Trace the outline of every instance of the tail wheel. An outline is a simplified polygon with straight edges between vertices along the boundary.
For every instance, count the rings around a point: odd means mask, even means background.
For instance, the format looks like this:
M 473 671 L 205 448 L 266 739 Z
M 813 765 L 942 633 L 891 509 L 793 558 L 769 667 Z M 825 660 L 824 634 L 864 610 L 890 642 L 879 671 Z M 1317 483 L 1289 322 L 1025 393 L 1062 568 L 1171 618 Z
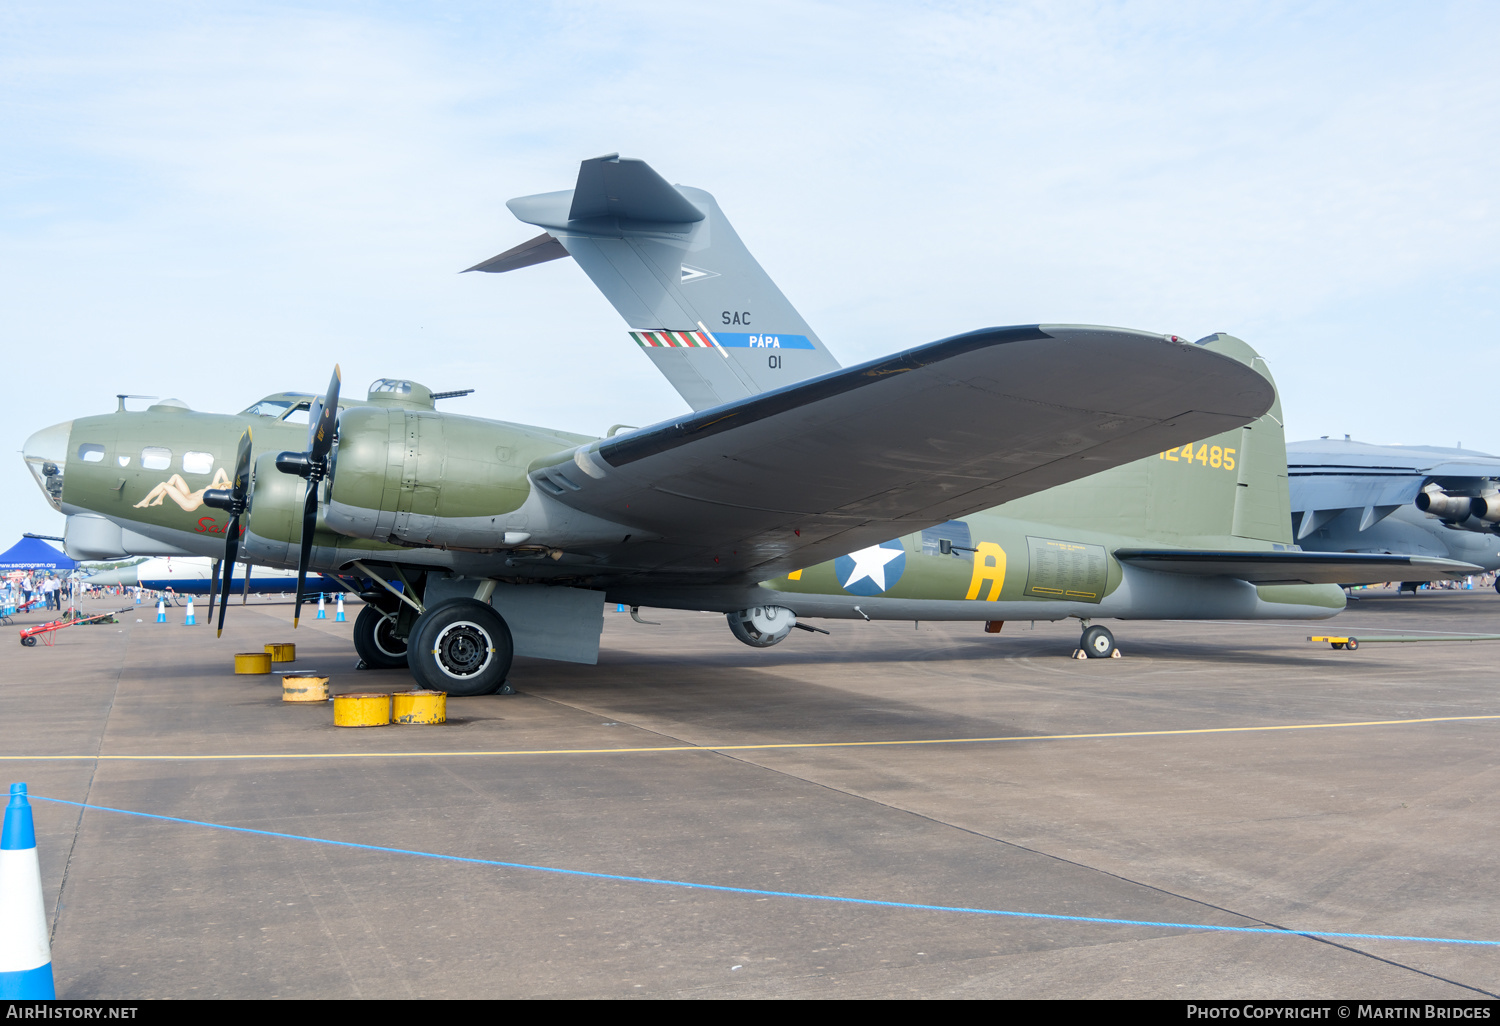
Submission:
M 393 633 L 397 614 L 393 611 L 388 613 L 372 605 L 366 605 L 356 618 L 353 635 L 354 646 L 367 667 L 375 669 L 392 669 L 408 667 L 408 641 L 396 638 Z
M 415 679 L 425 688 L 463 697 L 494 693 L 504 685 L 512 662 L 513 648 L 511 633 L 503 618 L 488 604 L 472 599 L 455 599 L 429 609 L 415 623 L 409 637 L 408 665 Z
M 1111 632 L 1104 627 L 1095 625 L 1088 628 L 1083 632 L 1079 646 L 1088 658 L 1109 658 L 1115 650 L 1115 641 Z

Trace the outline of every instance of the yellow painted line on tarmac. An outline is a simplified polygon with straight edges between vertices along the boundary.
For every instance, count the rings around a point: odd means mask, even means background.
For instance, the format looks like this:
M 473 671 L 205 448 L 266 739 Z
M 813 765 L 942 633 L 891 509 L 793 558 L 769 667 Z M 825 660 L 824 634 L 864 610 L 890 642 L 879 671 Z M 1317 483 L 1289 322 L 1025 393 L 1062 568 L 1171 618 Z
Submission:
M 196 754 L 0 755 L 0 762 L 61 761 L 230 761 L 320 759 L 388 759 L 567 755 L 605 755 L 692 752 L 714 752 L 914 746 L 1154 737 L 1370 727 L 1491 720 L 1500 719 L 1500 714 L 1363 721 L 1119 732 L 928 739 L 744 744 L 736 745 L 689 745 L 621 748 L 388 752 Z

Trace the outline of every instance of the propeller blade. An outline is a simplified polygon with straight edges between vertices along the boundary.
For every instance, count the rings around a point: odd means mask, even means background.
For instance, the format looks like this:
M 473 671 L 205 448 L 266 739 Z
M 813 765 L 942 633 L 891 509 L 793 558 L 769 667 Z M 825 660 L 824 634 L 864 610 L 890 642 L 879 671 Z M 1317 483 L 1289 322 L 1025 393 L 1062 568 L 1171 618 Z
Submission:
M 301 606 L 304 600 L 307 568 L 310 557 L 316 521 L 317 505 L 317 482 L 309 480 L 307 487 L 302 526 L 302 532 L 294 613 L 294 630 L 298 626 Z
M 252 437 L 251 429 L 247 427 L 238 444 L 235 473 L 232 485 L 232 490 L 235 497 L 242 501 L 247 498 L 251 463 Z
M 221 638 L 231 589 L 234 563 L 237 557 L 240 531 L 239 515 L 235 514 L 231 519 L 227 528 L 226 548 L 223 563 L 224 569 L 219 609 L 218 632 L 216 636 Z
M 336 364 L 326 393 L 310 411 L 310 432 L 308 455 L 314 463 L 323 464 L 326 473 L 326 461 L 333 445 L 338 415 L 338 401 L 341 383 L 341 370 Z
M 221 561 L 215 559 L 212 563 L 211 583 L 208 593 L 209 602 L 206 622 L 211 624 L 213 619 L 214 605 L 219 589 L 219 579 L 221 567 Z
M 239 440 L 236 456 L 234 477 L 229 492 L 229 502 L 226 507 L 232 514 L 226 530 L 226 547 L 223 562 L 223 578 L 219 604 L 219 616 L 216 637 L 221 637 L 233 579 L 233 567 L 238 555 L 240 532 L 240 516 L 247 509 L 250 477 L 252 446 L 252 430 L 247 427 Z M 208 619 L 212 620 L 213 604 L 211 599 Z M 215 576 L 217 585 L 218 569 L 216 565 Z

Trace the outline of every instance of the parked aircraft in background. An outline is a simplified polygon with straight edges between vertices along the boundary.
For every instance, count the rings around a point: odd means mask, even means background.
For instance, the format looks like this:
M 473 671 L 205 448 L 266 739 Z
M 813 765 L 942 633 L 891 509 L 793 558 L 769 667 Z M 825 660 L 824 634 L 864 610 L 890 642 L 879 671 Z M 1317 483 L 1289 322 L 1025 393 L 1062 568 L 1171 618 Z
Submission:
M 378 381 L 360 405 L 341 400 L 337 367 L 324 395 L 307 400 L 307 431 L 254 407 L 235 417 L 191 412 L 176 403 L 76 420 L 34 434 L 23 451 L 46 495 L 104 551 L 135 537 L 188 552 L 333 575 L 370 602 L 355 624 L 355 643 L 369 665 L 407 665 L 423 686 L 459 695 L 489 693 L 504 684 L 513 654 L 594 663 L 605 601 L 725 612 L 737 637 L 757 647 L 778 643 L 806 616 L 854 619 L 1083 619 L 1087 654 L 1111 655 L 1114 638 L 1091 618 L 1326 617 L 1344 606 L 1336 581 L 1391 580 L 1417 563 L 1434 575 L 1475 569 L 1445 560 L 1291 552 L 1285 456 L 1274 387 L 1251 348 L 1227 335 L 1190 343 L 1172 335 L 1078 325 L 1027 325 L 970 332 L 841 369 L 749 255 L 706 192 L 670 186 L 641 161 L 584 161 L 575 191 L 512 201 L 590 272 L 697 412 L 603 438 L 435 411 L 429 390 L 404 379 Z M 552 243 L 533 239 L 530 259 L 511 250 L 483 266 L 523 265 Z M 722 306 L 712 330 L 698 295 Z
M 171 590 L 180 594 L 204 595 L 208 593 L 216 577 L 212 559 L 207 557 L 153 557 L 129 566 L 95 572 L 87 576 L 85 583 L 95 586 L 112 586 L 139 587 L 154 591 Z M 297 579 L 295 571 L 271 568 L 263 568 L 242 579 L 235 590 L 252 594 L 289 594 L 295 591 Z M 316 576 L 308 578 L 308 585 L 312 591 L 342 593 L 341 585 L 331 579 Z
M 1500 457 L 1461 448 L 1409 446 L 1379 446 L 1346 439 L 1318 439 L 1288 445 L 1290 492 L 1294 537 L 1304 550 L 1359 553 L 1402 553 L 1459 560 L 1490 570 L 1500 569 Z

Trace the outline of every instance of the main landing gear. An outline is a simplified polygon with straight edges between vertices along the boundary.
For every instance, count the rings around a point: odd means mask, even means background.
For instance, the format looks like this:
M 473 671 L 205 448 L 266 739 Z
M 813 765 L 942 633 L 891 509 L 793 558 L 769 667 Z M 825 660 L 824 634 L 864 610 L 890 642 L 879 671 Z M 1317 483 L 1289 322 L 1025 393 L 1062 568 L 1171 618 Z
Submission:
M 1079 643 L 1078 658 L 1119 658 L 1113 635 L 1107 628 L 1097 625 L 1085 626 Z
M 386 611 L 373 604 L 366 604 L 355 620 L 353 634 L 354 646 L 367 669 L 399 669 L 408 667 L 408 639 L 397 638 L 394 633 L 397 619 L 397 610 Z
M 489 604 L 476 599 L 458 598 L 428 608 L 413 624 L 408 639 L 407 665 L 418 684 L 429 690 L 443 691 L 456 698 L 496 693 L 503 688 L 513 659 L 513 643 L 510 631 L 504 620 Z

